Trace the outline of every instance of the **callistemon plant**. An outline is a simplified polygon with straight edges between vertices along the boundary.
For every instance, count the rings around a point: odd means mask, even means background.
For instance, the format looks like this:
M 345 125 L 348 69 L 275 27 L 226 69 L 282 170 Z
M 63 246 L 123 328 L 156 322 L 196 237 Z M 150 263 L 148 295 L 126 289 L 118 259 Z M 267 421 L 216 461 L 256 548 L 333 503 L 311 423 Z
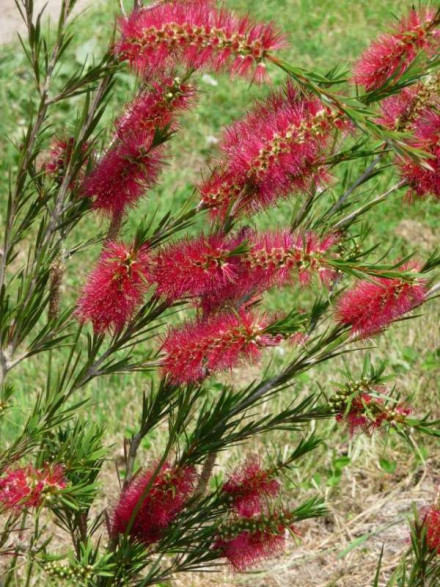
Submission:
M 281 23 L 260 22 L 214 0 L 160 0 L 123 10 L 102 61 L 78 67 L 69 78 L 62 61 L 70 58 L 72 0 L 63 0 L 56 33 L 45 36 L 31 0 L 18 4 L 29 33 L 23 41 L 34 82 L 33 110 L 4 184 L 4 235 L 0 253 L 0 423 L 3 435 L 0 456 L 0 553 L 5 585 L 71 582 L 94 586 L 166 584 L 180 572 L 221 570 L 230 575 L 223 584 L 234 584 L 236 573 L 263 566 L 297 546 L 310 527 L 309 519 L 327 515 L 320 489 L 312 483 L 305 498 L 290 473 L 309 478 L 316 462 L 308 454 L 329 447 L 338 433 L 352 443 L 375 436 L 380 443 L 393 434 L 416 450 L 415 435 L 440 435 L 436 422 L 412 405 L 411 396 L 370 357 L 372 344 L 382 345 L 380 335 L 423 313 L 440 288 L 437 254 L 383 250 L 375 221 L 389 198 L 400 199 L 410 219 L 414 200 L 422 198 L 438 206 L 440 157 L 439 79 L 440 12 L 431 7 L 413 8 L 373 43 L 347 73 L 306 71 L 283 60 L 283 52 L 295 35 Z M 181 181 L 170 182 L 169 166 L 186 178 L 187 115 L 197 120 L 200 80 L 227 73 L 221 83 L 239 85 L 245 106 L 224 119 L 214 157 L 199 168 L 190 194 L 182 205 Z M 416 568 L 434 569 L 440 546 L 440 511 L 437 502 L 421 512 L 413 533 Z M 95 423 L 96 409 L 109 418 L 115 398 L 110 391 L 98 396 L 93 381 L 111 376 L 124 399 L 127 387 L 136 387 L 136 401 L 130 405 L 130 434 L 121 418 L 115 435 Z M 340 354 L 362 353 L 363 367 L 347 358 L 342 380 Z M 315 385 L 304 390 L 299 383 L 311 368 Z M 286 434 L 285 450 L 278 449 L 279 430 Z M 66 124 L 59 113 L 77 111 Z M 259 99 L 247 98 L 251 83 Z M 124 82 L 125 105 L 117 100 Z M 116 467 L 102 467 L 118 455 Z

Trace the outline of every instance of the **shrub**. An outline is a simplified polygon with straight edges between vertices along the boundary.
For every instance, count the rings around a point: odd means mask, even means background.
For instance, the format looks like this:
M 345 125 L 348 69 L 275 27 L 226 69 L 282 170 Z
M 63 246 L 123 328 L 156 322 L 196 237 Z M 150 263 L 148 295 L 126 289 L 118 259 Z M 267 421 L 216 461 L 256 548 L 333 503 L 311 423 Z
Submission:
M 19 431 L 5 441 L 0 456 L 0 508 L 4 522 L 0 552 L 9 555 L 4 584 L 21 580 L 24 563 L 27 579 L 43 576 L 89 585 L 153 585 L 186 571 L 211 570 L 226 562 L 239 572 L 284 551 L 288 536 L 300 537 L 303 520 L 326 515 L 325 504 L 316 496 L 299 504 L 285 476 L 291 467 L 301 467 L 301 457 L 322 446 L 322 439 L 309 431 L 322 420 L 334 420 L 354 435 L 384 430 L 412 442 L 412 434 L 440 435 L 435 423 L 413 409 L 387 382 L 383 365 L 374 366 L 367 353 L 361 374 L 347 372 L 336 390 L 296 396 L 294 381 L 315 366 L 357 349 L 434 298 L 440 287 L 435 281 L 439 257 L 390 259 L 378 253 L 359 223 L 367 212 L 400 193 L 437 200 L 440 128 L 438 111 L 440 12 L 413 9 L 361 56 L 352 75 L 335 68 L 325 75 L 289 65 L 279 56 L 289 37 L 274 24 L 239 17 L 212 0 L 160 0 L 121 16 L 116 37 L 100 63 L 81 68 L 60 84 L 60 68 L 72 39 L 69 22 L 74 1 L 64 0 L 55 37 L 44 36 L 31 0 L 19 5 L 29 33 L 24 45 L 39 100 L 11 167 L 3 247 L 0 262 L 0 375 L 2 424 L 14 403 L 16 390 L 8 381 L 8 373 L 29 360 L 46 374 L 46 386 L 29 397 L 32 412 Z M 150 195 L 147 218 L 136 216 L 137 205 L 152 193 L 173 153 L 168 146 L 183 132 L 180 121 L 197 104 L 197 79 L 203 71 L 246 77 L 252 82 L 266 84 L 274 70 L 286 78 L 220 134 L 217 159 L 180 210 L 174 203 L 161 217 Z M 105 431 L 84 416 L 88 384 L 99 377 L 144 372 L 147 386 L 137 411 L 138 429 L 125 444 L 119 498 L 100 512 L 100 472 L 108 453 Z M 438 580 L 438 506 L 434 503 L 413 522 L 411 551 L 395 576 L 404 581 L 411 560 L 410 585 L 420 585 L 423 575 Z M 257 437 L 280 429 L 303 435 L 289 455 L 275 450 L 265 458 L 251 451 L 225 480 L 213 473 L 218 455 L 239 444 L 250 446 Z M 136 83 L 135 95 L 109 127 L 101 119 L 113 106 L 112 93 L 127 67 Z M 82 102 L 70 137 L 57 132 L 54 113 L 59 105 Z M 92 254 L 97 243 L 102 250 L 80 288 L 73 288 L 68 276 L 78 270 L 77 254 Z M 290 201 L 291 219 L 262 232 L 256 217 Z M 370 185 L 393 163 L 395 180 L 380 194 L 359 194 L 358 187 Z M 60 556 L 52 546 L 48 510 L 72 543 Z M 158 429 L 164 440 L 145 463 L 138 460 L 141 442 Z M 264 310 L 267 291 L 282 287 L 285 312 Z M 258 409 L 280 393 L 292 393 L 292 403 L 276 412 Z M 248 385 L 242 384 L 236 367 L 255 362 L 261 373 Z M 96 223 L 95 238 L 77 243 L 79 226 L 86 221 Z M 281 347 L 284 358 L 265 369 L 261 358 L 272 357 L 272 347 Z M 233 369 L 233 384 L 224 372 Z

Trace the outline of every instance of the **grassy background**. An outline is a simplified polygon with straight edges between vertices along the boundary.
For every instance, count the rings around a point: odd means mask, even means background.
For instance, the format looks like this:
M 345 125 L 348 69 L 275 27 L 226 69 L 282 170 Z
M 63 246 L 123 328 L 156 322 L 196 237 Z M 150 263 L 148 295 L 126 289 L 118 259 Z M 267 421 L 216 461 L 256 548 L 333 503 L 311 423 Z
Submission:
M 316 492 L 326 497 L 331 511 L 324 523 L 305 525 L 303 545 L 293 547 L 289 555 L 264 574 L 252 577 L 253 585 L 316 585 L 364 587 L 370 583 L 382 541 L 386 541 L 385 568 L 391 568 L 399 552 L 405 548 L 406 532 L 404 522 L 387 530 L 387 524 L 409 511 L 411 500 L 431 499 L 440 453 L 435 442 L 423 443 L 416 454 L 394 438 L 375 437 L 350 439 L 331 422 L 319 429 L 328 440 L 327 447 L 304 461 L 301 469 L 292 471 L 290 482 L 294 501 Z M 267 0 L 249 3 L 243 0 L 228 0 L 227 5 L 242 12 L 249 10 L 257 19 L 277 21 L 288 36 L 290 44 L 283 57 L 295 64 L 325 72 L 337 63 L 350 64 L 382 27 L 405 8 L 400 0 L 349 0 Z M 225 76 L 203 76 L 200 82 L 201 93 L 197 108 L 186 117 L 180 137 L 173 145 L 174 159 L 163 176 L 161 183 L 144 203 L 133 212 L 125 228 L 127 234 L 153 206 L 162 212 L 182 202 L 216 155 L 214 139 L 222 126 L 242 115 L 253 97 L 264 95 L 264 89 L 251 87 L 240 79 L 231 83 Z M 379 339 L 372 356 L 387 360 L 390 373 L 395 373 L 397 389 L 413 403 L 415 412 L 423 414 L 430 408 L 435 416 L 440 416 L 438 393 L 440 342 L 438 327 L 438 304 L 429 304 L 423 320 L 405 322 Z M 367 218 L 382 251 L 390 250 L 389 259 L 417 249 L 422 257 L 437 244 L 438 205 L 429 200 L 408 205 L 399 193 Z M 4 47 L 0 65 L 0 88 L 3 111 L 0 120 L 0 172 L 3 179 L 15 157 L 13 142 L 18 142 L 35 100 L 25 59 L 17 46 Z M 106 426 L 112 459 L 120 458 L 123 438 L 135 430 L 142 392 L 149 381 L 145 375 L 98 379 L 87 389 L 95 402 L 90 417 Z M 117 7 L 114 2 L 100 4 L 78 17 L 73 48 L 60 73 L 60 81 L 88 56 L 99 57 L 105 49 Z M 44 384 L 45 372 L 40 361 L 28 361 L 10 377 L 18 387 L 16 404 L 10 414 L 7 435 L 13 435 L 31 405 L 30 397 Z M 295 390 L 298 394 L 315 390 L 319 384 L 331 391 L 331 381 L 339 379 L 340 361 L 310 371 L 298 380 Z M 91 253 L 76 259 L 68 269 L 65 286 L 65 296 L 75 295 L 90 266 Z M 107 114 L 107 123 L 118 114 L 123 103 L 131 98 L 133 77 L 123 72 L 118 77 L 113 105 Z M 249 449 L 262 451 L 274 448 L 287 451 L 297 440 L 294 434 L 278 433 L 260 439 Z M 79 100 L 74 100 L 58 110 L 52 121 L 54 132 L 68 134 Z M 286 203 L 269 213 L 260 214 L 254 221 L 260 227 L 282 225 L 293 204 Z M 144 455 L 153 458 L 160 453 L 162 442 L 160 428 L 143 442 Z M 349 543 L 373 530 L 385 530 L 381 535 L 375 535 L 360 548 L 342 558 L 337 557 Z M 269 304 L 274 307 L 292 306 L 294 294 L 286 290 L 272 295 Z M 214 585 L 234 585 L 247 582 L 246 578 L 221 574 L 211 580 Z M 230 377 L 239 384 L 252 379 L 260 369 L 234 370 Z M 83 224 L 75 236 L 79 241 L 96 233 L 96 218 Z M 277 411 L 293 398 L 283 395 L 266 405 L 265 410 Z M 222 461 L 228 471 L 244 452 L 240 447 Z M 210 584 L 210 579 L 193 576 L 176 581 L 185 585 Z M 112 460 L 104 474 L 104 484 L 116 486 Z M 348 358 L 354 372 L 361 367 L 362 357 L 361 352 Z M 272 368 L 277 368 L 287 358 L 274 349 Z M 374 188 L 382 191 L 391 179 L 384 174 Z M 281 82 L 281 73 L 273 72 L 274 84 Z

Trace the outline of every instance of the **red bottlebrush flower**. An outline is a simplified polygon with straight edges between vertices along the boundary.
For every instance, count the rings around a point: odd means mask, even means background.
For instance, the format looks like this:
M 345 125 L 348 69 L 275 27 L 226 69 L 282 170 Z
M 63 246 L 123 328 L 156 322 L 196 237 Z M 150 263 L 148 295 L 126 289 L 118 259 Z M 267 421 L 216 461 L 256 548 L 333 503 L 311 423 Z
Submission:
M 72 156 L 75 144 L 75 139 L 72 137 L 67 139 L 55 138 L 52 142 L 48 156 L 48 160 L 44 163 L 43 168 L 47 175 L 54 177 L 57 182 L 61 184 L 64 178 L 65 173 Z M 82 177 L 77 177 L 75 181 L 72 181 L 69 187 L 73 189 L 81 178 Z M 81 151 L 85 154 L 89 146 L 88 144 L 84 144 Z M 84 160 L 83 164 L 87 162 Z
M 413 88 L 405 88 L 400 92 L 385 99 L 381 104 L 382 116 L 376 121 L 379 123 L 393 130 L 403 130 L 409 120 L 410 112 L 414 103 L 417 98 L 418 92 L 417 88 L 411 87 Z
M 116 121 L 116 134 L 122 141 L 128 134 L 141 132 L 153 131 L 157 128 L 162 129 L 175 127 L 175 117 L 178 112 L 189 108 L 194 98 L 195 92 L 195 87 L 177 77 L 165 76 L 153 82 L 150 90 L 142 92 L 127 108 L 125 113 Z
M 423 136 L 423 126 L 427 126 L 428 136 L 432 139 L 432 127 L 438 130 L 438 124 L 435 119 L 434 111 L 438 109 L 439 103 L 440 75 L 429 76 L 425 83 L 419 83 L 415 86 L 407 88 L 403 88 L 398 94 L 390 96 L 381 103 L 382 117 L 378 119 L 378 122 L 389 128 L 401 131 L 407 131 L 416 128 L 416 137 L 420 132 Z M 434 135 L 439 133 L 434 130 Z
M 182 327 L 171 330 L 164 341 L 163 348 L 166 354 L 162 365 L 163 373 L 169 377 L 173 383 L 178 384 L 190 383 L 203 379 L 212 372 L 232 368 L 237 365 L 240 359 L 255 360 L 260 356 L 260 348 L 268 346 L 273 346 L 281 341 L 275 336 L 265 334 L 265 328 L 269 325 L 266 318 L 258 317 L 253 313 L 242 311 L 238 314 L 234 313 L 224 313 L 186 324 Z
M 155 467 L 148 471 L 138 474 L 121 494 L 113 513 L 111 532 L 114 536 L 126 533 L 135 509 L 141 499 L 142 501 L 128 534 L 146 545 L 151 544 L 160 540 L 162 533 L 173 521 L 182 510 L 187 499 L 193 492 L 196 478 L 196 472 L 194 467 L 188 467 L 178 468 L 165 464 L 152 482 Z M 151 482 L 150 489 L 146 491 Z
M 145 192 L 155 184 L 164 161 L 164 151 L 163 146 L 154 146 L 154 133 L 138 133 L 134 132 L 129 134 L 108 151 L 103 156 L 89 176 L 85 178 L 82 188 L 83 195 L 93 199 L 93 208 L 114 216 L 120 216 L 127 206 L 133 206 Z
M 213 545 L 214 549 L 219 550 L 236 571 L 242 572 L 264 560 L 270 559 L 282 553 L 286 546 L 286 530 L 297 533 L 288 514 L 269 514 L 251 518 L 240 519 L 224 524 L 220 531 L 219 536 Z
M 394 75 L 397 81 L 408 68 L 422 49 L 431 54 L 439 44 L 440 38 L 440 30 L 433 30 L 435 12 L 430 10 L 420 11 L 411 10 L 408 15 L 395 25 L 392 31 L 379 37 L 363 54 L 356 65 L 354 75 L 354 82 L 365 87 L 368 92 L 380 87 Z
M 212 217 L 224 217 L 229 213 L 233 216 L 237 209 L 241 212 L 257 193 L 256 187 L 246 184 L 245 177 L 233 174 L 227 170 L 216 169 L 207 180 L 204 181 L 199 187 L 201 199 L 201 206 L 208 208 Z
M 299 233 L 293 234 L 287 231 L 277 233 L 255 234 L 248 234 L 249 250 L 239 258 L 239 266 L 237 279 L 226 284 L 216 291 L 210 293 L 202 298 L 201 305 L 206 314 L 219 309 L 225 305 L 238 306 L 271 287 L 275 285 L 281 286 L 293 281 L 297 275 L 301 286 L 308 285 L 314 275 L 319 277 L 321 283 L 328 285 L 335 276 L 335 271 L 326 264 L 325 254 L 338 240 L 336 235 L 331 235 L 321 238 L 311 232 L 304 234 Z
M 221 171 L 217 170 L 200 188 L 202 205 L 210 209 L 213 216 L 236 215 L 240 213 L 252 213 L 273 204 L 277 199 L 285 197 L 293 191 L 305 190 L 328 181 L 329 177 L 325 169 L 326 159 L 334 140 L 335 130 L 349 128 L 339 112 L 333 111 L 316 98 L 299 99 L 290 87 L 282 93 L 276 94 L 264 102 L 260 103 L 242 120 L 227 129 L 220 144 L 224 159 Z
M 370 432 L 380 427 L 386 418 L 386 412 L 383 405 L 385 401 L 381 398 L 376 398 L 366 393 L 362 393 L 349 401 L 348 406 L 344 406 L 344 411 L 336 415 L 336 420 L 348 424 L 351 436 L 358 431 L 366 432 Z
M 335 270 L 326 263 L 325 256 L 328 250 L 334 246 L 339 240 L 337 234 L 330 234 L 322 238 L 312 232 L 308 232 L 304 234 L 300 233 L 289 235 L 284 233 L 280 235 L 274 234 L 264 238 L 263 243 L 264 247 L 259 246 L 260 251 L 267 251 L 272 258 L 276 261 L 278 256 L 280 262 L 275 278 L 275 282 L 280 285 L 289 280 L 289 275 L 286 273 L 294 267 L 298 271 L 299 283 L 303 286 L 308 285 L 314 276 L 317 276 L 324 285 L 328 286 L 335 277 Z M 281 239 L 285 240 L 285 245 L 289 245 L 289 248 L 285 249 L 288 255 L 285 261 L 282 257 L 282 252 Z M 257 256 L 257 251 L 252 251 L 251 254 Z
M 195 297 L 214 291 L 236 280 L 238 273 L 239 261 L 234 251 L 239 243 L 221 236 L 217 235 L 207 237 L 203 235 L 191 241 L 181 242 L 169 246 L 156 256 L 153 271 L 153 279 L 157 284 L 157 290 L 159 294 L 165 295 L 168 300 L 174 300 L 187 296 Z
M 342 295 L 337 308 L 337 319 L 342 325 L 351 325 L 353 334 L 365 338 L 380 333 L 394 321 L 425 301 L 427 292 L 425 282 L 418 280 L 406 281 L 402 279 L 376 278 L 374 282 L 366 281 L 361 281 L 351 290 Z M 408 267 L 401 267 L 400 271 L 408 270 Z
M 431 195 L 440 200 L 440 115 L 434 111 L 425 111 L 421 117 L 416 121 L 414 132 L 415 137 L 411 144 L 432 156 L 424 160 L 422 164 L 409 158 L 399 165 L 402 177 L 407 181 L 410 187 L 410 196 L 414 195 L 420 197 L 424 197 Z
M 273 472 L 262 470 L 258 456 L 252 454 L 243 465 L 243 466 L 234 471 L 230 478 L 223 486 L 222 491 L 229 496 L 230 502 L 233 510 L 237 512 L 240 516 L 248 518 L 261 513 L 265 498 L 276 496 L 279 492 L 280 486 L 279 482 L 273 478 Z
M 191 69 L 208 68 L 216 71 L 227 70 L 234 75 L 252 75 L 257 82 L 265 81 L 267 75 L 264 62 L 269 54 L 285 45 L 285 40 L 272 24 L 254 24 L 247 18 L 239 19 L 224 9 L 218 10 L 205 0 L 195 0 L 188 3 L 172 1 L 135 11 L 120 23 L 122 36 L 116 47 L 116 52 L 120 59 L 129 61 L 130 65 L 137 71 L 148 77 L 156 71 L 183 63 Z
M 48 496 L 66 487 L 67 483 L 64 477 L 64 468 L 60 465 L 46 465 L 40 469 L 35 469 L 33 466 L 29 465 L 24 467 L 6 470 L 0 480 L 0 510 L 13 510 L 17 512 L 27 508 L 38 507 L 42 505 Z
M 145 248 L 137 250 L 123 243 L 109 242 L 106 246 L 95 268 L 90 274 L 80 297 L 76 313 L 80 321 L 91 321 L 94 329 L 98 333 L 111 329 L 119 332 L 133 315 L 137 307 L 141 304 L 143 295 L 147 287 L 148 275 L 149 255 Z
M 421 520 L 426 532 L 426 542 L 429 549 L 440 554 L 440 509 L 436 506 L 432 505 L 421 510 L 420 514 Z
M 332 398 L 332 402 L 338 411 L 336 415 L 336 421 L 347 423 L 351 436 L 357 432 L 363 432 L 370 433 L 379 428 L 386 422 L 390 423 L 397 422 L 404 422 L 406 417 L 411 413 L 410 409 L 400 404 L 395 404 L 387 405 L 386 401 L 387 389 L 383 386 L 377 385 L 372 387 L 367 386 L 369 393 L 362 391 L 356 393 L 356 389 L 360 390 L 364 386 L 358 387 L 355 385 L 342 390 Z

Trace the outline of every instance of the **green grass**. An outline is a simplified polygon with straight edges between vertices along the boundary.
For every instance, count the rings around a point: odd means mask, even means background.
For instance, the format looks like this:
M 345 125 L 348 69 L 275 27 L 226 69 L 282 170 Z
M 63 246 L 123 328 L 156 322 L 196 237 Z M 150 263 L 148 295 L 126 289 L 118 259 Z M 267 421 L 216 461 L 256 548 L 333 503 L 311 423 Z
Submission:
M 392 16 L 392 12 L 401 13 L 402 1 L 353 0 L 268 0 L 250 3 L 243 0 L 228 0 L 227 5 L 242 12 L 249 10 L 260 20 L 272 19 L 280 24 L 291 42 L 283 57 L 293 64 L 325 72 L 338 63 L 349 65 Z M 153 208 L 162 213 L 181 204 L 215 159 L 216 151 L 209 137 L 218 137 L 221 127 L 242 115 L 253 99 L 264 95 L 265 90 L 238 80 L 231 83 L 226 76 L 217 76 L 214 85 L 206 77 L 198 83 L 201 91 L 197 108 L 184 121 L 182 131 L 173 146 L 173 159 L 163 176 L 161 183 L 131 215 L 124 229 L 129 236 L 141 217 L 148 216 Z M 334 519 L 343 519 L 344 501 L 355 507 L 357 503 L 348 496 L 354 478 L 362 487 L 364 471 L 369 468 L 374 471 L 371 491 L 365 490 L 366 497 L 380 494 L 378 478 L 392 484 L 388 472 L 381 470 L 380 458 L 384 456 L 395 465 L 399 474 L 412 475 L 425 465 L 395 438 L 351 441 L 332 422 L 321 428 L 322 435 L 332 438 L 328 448 L 305 462 L 304 468 L 292 472 L 291 483 L 298 498 L 313 491 L 318 491 L 337 504 Z M 437 308 L 434 304 L 427 308 L 425 319 L 403 323 L 378 340 L 378 348 L 372 355 L 385 359 L 402 395 L 410 397 L 417 411 L 425 412 L 428 401 L 434 415 L 440 416 L 438 389 L 440 339 L 438 329 Z M 417 248 L 423 257 L 435 241 L 435 232 L 429 245 L 425 246 L 422 237 L 430 229 L 435 230 L 438 225 L 439 205 L 428 200 L 408 205 L 399 194 L 394 196 L 377 212 L 370 213 L 368 219 L 380 251 L 385 252 L 390 248 L 389 258 L 393 259 Z M 30 76 L 22 51 L 15 45 L 5 48 L 0 71 L 0 88 L 3 111 L 0 120 L 0 171 L 4 186 L 8 167 L 17 156 L 12 142 L 18 143 L 25 124 L 35 105 Z M 135 430 L 142 393 L 150 381 L 148 376 L 138 374 L 96 380 L 87 388 L 94 404 L 87 416 L 105 425 L 110 443 L 115 443 L 113 454 L 117 456 L 123 438 Z M 75 27 L 74 46 L 60 78 L 67 76 L 89 52 L 97 58 L 104 52 L 117 4 L 104 3 L 80 16 Z M 9 431 L 12 435 L 31 406 L 30 398 L 45 382 L 45 361 L 40 360 L 27 362 L 10 377 L 17 388 L 16 402 L 9 417 Z M 331 381 L 339 378 L 333 363 L 314 369 L 299 379 L 295 388 L 297 394 L 316 391 L 318 383 L 331 391 Z M 74 296 L 90 267 L 90 259 L 96 251 L 78 256 L 68 269 L 65 285 L 66 296 Z M 124 102 L 130 99 L 133 88 L 133 77 L 127 73 L 119 74 L 111 107 L 104 122 L 109 123 L 120 111 Z M 54 132 L 69 133 L 80 98 L 57 110 L 52 122 Z M 252 220 L 259 227 L 283 225 L 292 212 L 292 203 L 287 203 Z M 278 433 L 261 439 L 252 448 L 289 447 L 297 441 L 296 435 Z M 269 307 L 276 309 L 292 305 L 295 293 L 277 290 L 270 296 Z M 143 441 L 144 456 L 155 457 L 162 447 L 161 434 L 157 432 Z M 74 234 L 78 242 L 96 234 L 96 218 L 91 217 Z M 276 412 L 293 398 L 284 394 L 275 399 L 263 409 Z M 255 369 L 233 371 L 233 381 L 243 382 L 256 375 Z M 431 441 L 421 448 L 427 459 L 438 459 L 438 447 Z M 265 361 L 273 360 L 271 369 L 278 369 L 288 358 L 275 351 Z M 373 188 L 380 194 L 390 180 L 389 174 L 384 174 Z M 362 356 L 353 354 L 347 359 L 354 370 L 360 369 Z M 228 459 L 227 469 L 240 458 L 243 449 L 236 449 Z M 408 236 L 402 236 L 401 222 L 408 219 L 413 221 Z M 283 81 L 280 72 L 273 72 L 274 86 Z M 340 549 L 349 542 L 346 537 L 335 546 Z M 350 474 L 344 466 L 351 462 Z M 342 367 L 341 359 L 335 365 Z

